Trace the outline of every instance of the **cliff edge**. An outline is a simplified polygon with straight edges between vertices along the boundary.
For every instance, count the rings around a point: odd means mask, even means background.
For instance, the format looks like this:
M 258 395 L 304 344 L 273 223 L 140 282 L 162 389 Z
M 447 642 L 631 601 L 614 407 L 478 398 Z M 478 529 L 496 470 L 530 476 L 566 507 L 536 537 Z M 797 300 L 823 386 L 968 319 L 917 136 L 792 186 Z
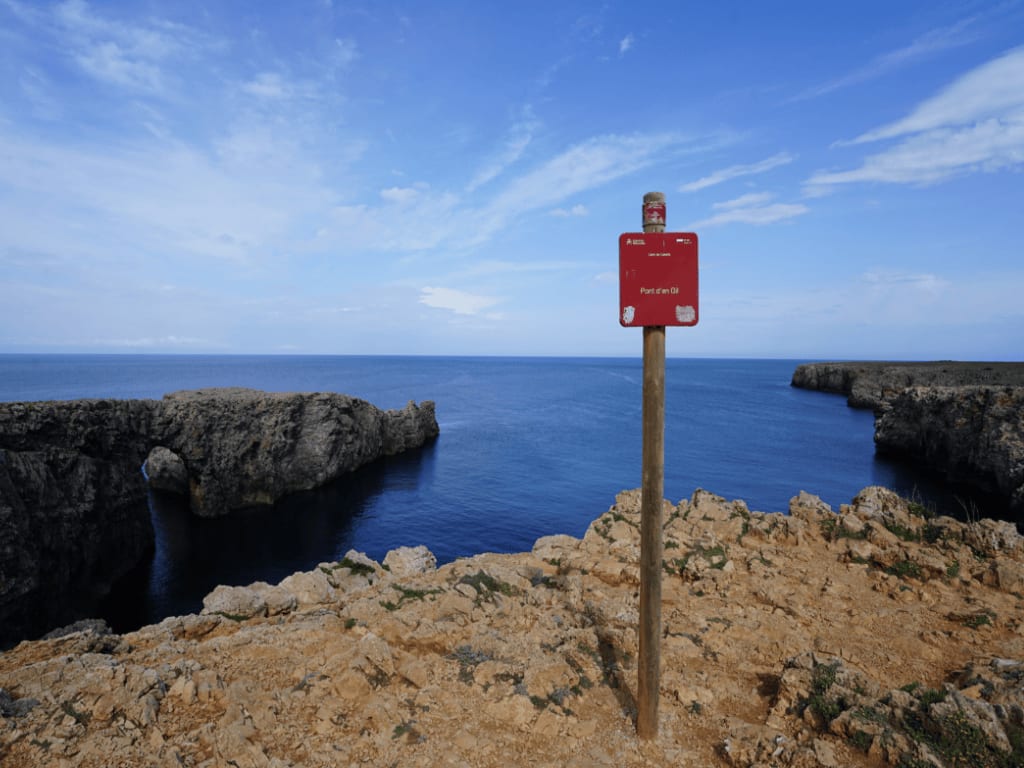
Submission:
M 811 363 L 798 365 L 792 376 L 791 384 L 795 387 L 845 395 L 851 407 L 879 410 L 906 388 L 932 386 L 959 387 L 973 385 L 1024 387 L 1024 363 L 939 361 L 931 362 L 892 362 L 860 361 Z
M 382 411 L 367 402 L 339 394 L 276 394 L 243 389 L 212 389 L 170 394 L 162 400 L 83 400 L 56 402 L 0 403 L 0 647 L 74 618 L 77 607 L 106 592 L 112 582 L 129 570 L 153 547 L 153 533 L 146 500 L 147 482 L 140 468 L 154 452 L 179 472 L 177 482 L 159 486 L 188 493 L 195 514 L 214 515 L 257 504 L 270 504 L 290 492 L 317 487 L 375 459 L 422 445 L 438 434 L 433 402 L 410 403 L 402 410 Z
M 1024 542 L 1010 523 L 922 518 L 917 506 L 874 486 L 835 513 L 817 497 L 802 493 L 791 500 L 788 514 L 764 514 L 701 490 L 676 505 L 664 502 L 663 630 L 659 737 L 639 745 L 634 733 L 639 573 L 639 491 L 623 492 L 579 539 L 564 535 L 541 538 L 527 554 L 475 556 L 437 568 L 425 548 L 400 548 L 377 563 L 356 552 L 272 584 L 219 588 L 205 598 L 203 614 L 174 618 L 118 637 L 90 627 L 0 653 L 0 760 L 6 768 L 43 765 L 95 768 L 108 765 L 286 767 L 331 765 L 468 766 L 752 767 L 1012 766 L 1024 761 L 1024 629 L 1019 600 L 1024 588 Z

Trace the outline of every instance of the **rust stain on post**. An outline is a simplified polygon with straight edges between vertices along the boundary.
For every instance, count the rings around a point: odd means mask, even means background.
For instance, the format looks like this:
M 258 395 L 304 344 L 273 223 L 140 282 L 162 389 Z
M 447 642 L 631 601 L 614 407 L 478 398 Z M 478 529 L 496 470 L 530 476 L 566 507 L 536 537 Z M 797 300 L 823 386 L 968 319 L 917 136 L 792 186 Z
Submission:
M 662 536 L 662 509 L 664 473 L 665 351 L 665 326 L 650 326 L 643 330 L 643 358 L 641 538 L 638 683 L 637 692 L 637 734 L 642 739 L 656 738 L 658 731 L 658 707 L 660 684 L 661 586 Z M 663 193 L 651 192 L 644 195 L 643 228 L 645 232 L 663 232 L 665 228 L 665 197 Z

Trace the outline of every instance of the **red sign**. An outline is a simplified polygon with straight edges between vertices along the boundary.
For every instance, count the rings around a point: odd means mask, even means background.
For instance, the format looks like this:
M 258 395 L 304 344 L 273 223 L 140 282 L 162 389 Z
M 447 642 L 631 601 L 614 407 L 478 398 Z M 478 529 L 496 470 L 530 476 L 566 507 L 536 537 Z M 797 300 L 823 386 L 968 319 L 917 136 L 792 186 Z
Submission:
M 662 232 L 658 233 L 623 233 L 619 240 L 620 311 L 619 320 L 621 325 L 627 327 L 660 326 L 695 326 L 698 321 L 698 239 L 695 233 Z

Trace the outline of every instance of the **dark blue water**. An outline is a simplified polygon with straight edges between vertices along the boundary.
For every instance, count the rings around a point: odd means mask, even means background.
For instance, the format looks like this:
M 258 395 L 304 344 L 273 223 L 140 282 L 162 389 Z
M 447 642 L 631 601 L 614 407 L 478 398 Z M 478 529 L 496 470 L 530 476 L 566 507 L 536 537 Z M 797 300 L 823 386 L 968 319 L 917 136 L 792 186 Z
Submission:
M 173 390 L 214 386 L 245 386 L 272 391 L 333 391 L 361 397 L 383 408 L 400 408 L 409 400 L 435 399 L 441 436 L 434 444 L 411 454 L 380 461 L 329 487 L 289 498 L 272 508 L 214 519 L 196 519 L 172 499 L 157 498 L 151 503 L 158 542 L 154 558 L 135 571 L 98 610 L 120 629 L 199 609 L 202 597 L 217 584 L 273 583 L 296 570 L 308 570 L 355 548 L 379 560 L 395 546 L 426 544 L 442 562 L 483 551 L 508 552 L 527 550 L 538 537 L 559 532 L 581 536 L 589 523 L 613 504 L 616 491 L 640 486 L 642 365 L 640 359 L 524 358 L 0 355 L 0 401 L 95 397 L 157 398 Z M 841 397 L 791 388 L 795 360 L 668 360 L 666 376 L 665 496 L 676 502 L 701 487 L 730 498 L 742 498 L 756 511 L 783 511 L 800 489 L 815 493 L 836 508 L 868 485 L 879 484 L 922 497 L 942 512 L 957 512 L 947 489 L 912 468 L 874 457 L 872 413 L 848 408 Z

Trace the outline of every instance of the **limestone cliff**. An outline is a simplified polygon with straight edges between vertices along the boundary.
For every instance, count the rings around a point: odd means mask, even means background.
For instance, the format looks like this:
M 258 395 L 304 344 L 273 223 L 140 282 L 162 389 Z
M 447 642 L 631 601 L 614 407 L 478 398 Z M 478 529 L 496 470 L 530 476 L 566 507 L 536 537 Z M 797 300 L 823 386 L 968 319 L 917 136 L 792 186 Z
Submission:
M 402 410 L 381 411 L 366 401 L 331 393 L 295 394 L 268 393 L 249 389 L 229 388 L 180 392 L 166 395 L 158 408 L 152 438 L 180 457 L 186 469 L 192 511 L 200 516 L 214 516 L 248 506 L 272 503 L 288 493 L 316 488 L 375 459 L 420 446 L 439 434 L 432 401 L 418 406 L 411 402 Z
M 879 451 L 921 460 L 940 471 L 953 481 L 969 482 L 1008 499 L 1012 511 L 1024 517 L 1024 387 L 965 386 L 961 387 L 933 387 L 910 387 L 899 393 L 876 418 L 875 441 Z
M 879 409 L 905 389 L 914 386 L 962 386 L 977 385 L 1024 386 L 1024 363 L 939 361 L 935 362 L 888 362 L 861 361 L 857 362 L 828 362 L 797 365 L 791 380 L 791 386 L 845 395 L 851 407 Z
M 254 504 L 269 504 L 290 492 L 317 487 L 381 456 L 419 446 L 439 434 L 432 401 L 384 412 L 364 401 L 338 394 L 274 394 L 242 389 L 213 389 L 171 394 L 162 400 L 89 400 L 0 404 L 0 646 L 72 619 L 78 607 L 136 564 L 154 543 L 146 500 L 146 483 L 140 468 L 153 448 L 159 447 L 165 474 L 169 465 L 181 472 L 179 487 L 189 489 L 194 513 L 211 516 Z
M 1024 363 L 976 363 L 954 362 L 908 363 L 857 362 L 853 363 L 818 363 L 797 366 L 792 378 L 792 386 L 847 395 L 849 406 L 873 409 L 876 417 L 875 440 L 877 451 L 917 461 L 954 481 L 969 484 L 1004 498 L 1013 514 L 1024 516 Z
M 173 618 L 119 637 L 87 629 L 54 639 L 24 643 L 0 656 L 0 762 L 7 768 L 44 765 L 96 768 L 114 765 L 271 767 L 375 765 L 403 766 L 736 767 L 1014 766 L 1024 760 L 1024 629 L 1019 600 L 1024 588 L 1024 542 L 1011 524 L 982 520 L 970 524 L 918 517 L 916 508 L 883 488 L 868 488 L 836 514 L 816 497 L 802 493 L 790 502 L 789 514 L 763 514 L 703 491 L 664 509 L 663 626 L 659 737 L 639 745 L 634 735 L 639 571 L 639 493 L 627 492 L 578 539 L 563 535 L 540 539 L 529 554 L 476 556 L 437 568 L 424 548 L 395 550 L 379 564 L 355 552 L 278 583 L 218 588 L 206 598 L 203 614 Z

